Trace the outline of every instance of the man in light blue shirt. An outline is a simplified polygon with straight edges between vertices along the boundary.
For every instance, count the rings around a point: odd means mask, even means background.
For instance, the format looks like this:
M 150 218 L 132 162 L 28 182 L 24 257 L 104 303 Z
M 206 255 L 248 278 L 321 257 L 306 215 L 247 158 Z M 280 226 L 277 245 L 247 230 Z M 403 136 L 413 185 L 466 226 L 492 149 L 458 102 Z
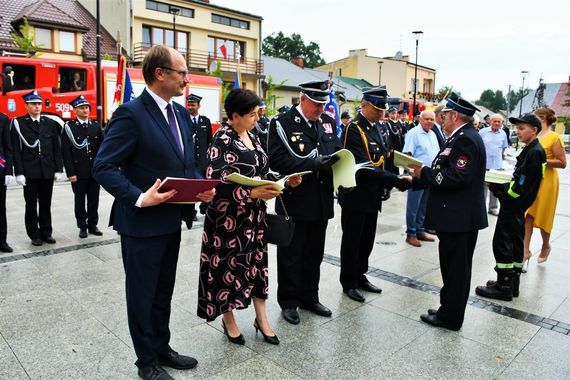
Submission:
M 439 144 L 435 133 L 431 130 L 434 125 L 435 119 L 435 112 L 425 110 L 420 115 L 420 122 L 418 126 L 413 128 L 406 134 L 403 152 L 421 161 L 424 166 L 430 167 L 433 161 L 439 152 Z M 409 190 L 407 196 L 406 217 L 407 231 L 406 242 L 411 245 L 417 247 L 421 246 L 420 240 L 425 241 L 434 241 L 435 239 L 424 230 L 424 223 L 428 193 L 428 189 L 424 190 Z
M 493 114 L 490 118 L 490 127 L 481 129 L 479 133 L 484 143 L 486 151 L 486 170 L 495 169 L 502 169 L 504 151 L 508 145 L 508 140 L 506 134 L 502 131 L 503 121 L 503 117 L 499 114 Z M 488 191 L 488 187 L 485 187 L 485 198 L 489 193 L 489 200 L 488 213 L 496 216 L 498 215 L 499 203 L 496 197 Z

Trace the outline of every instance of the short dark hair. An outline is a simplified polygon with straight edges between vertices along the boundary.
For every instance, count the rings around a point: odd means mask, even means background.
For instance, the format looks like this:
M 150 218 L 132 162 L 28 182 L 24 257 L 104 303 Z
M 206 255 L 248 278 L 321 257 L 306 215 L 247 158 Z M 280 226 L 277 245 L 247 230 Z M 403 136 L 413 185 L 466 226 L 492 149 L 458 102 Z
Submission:
M 148 50 L 144 58 L 142 68 L 143 77 L 147 85 L 152 84 L 155 80 L 155 72 L 156 68 L 163 67 L 171 67 L 172 58 L 170 50 L 166 46 L 162 45 L 155 45 Z
M 259 105 L 260 99 L 254 91 L 246 89 L 238 88 L 234 89 L 228 94 L 224 103 L 224 108 L 229 119 L 231 119 L 234 112 L 241 116 L 243 116 L 252 111 L 255 107 Z

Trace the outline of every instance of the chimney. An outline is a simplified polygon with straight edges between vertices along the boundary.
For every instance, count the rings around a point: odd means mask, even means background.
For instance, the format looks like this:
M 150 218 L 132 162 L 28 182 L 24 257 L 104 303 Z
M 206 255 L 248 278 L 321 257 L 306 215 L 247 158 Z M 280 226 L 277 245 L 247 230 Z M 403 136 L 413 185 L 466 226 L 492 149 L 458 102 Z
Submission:
M 301 56 L 294 56 L 291 60 L 290 62 L 297 66 L 301 68 L 304 68 L 304 58 Z

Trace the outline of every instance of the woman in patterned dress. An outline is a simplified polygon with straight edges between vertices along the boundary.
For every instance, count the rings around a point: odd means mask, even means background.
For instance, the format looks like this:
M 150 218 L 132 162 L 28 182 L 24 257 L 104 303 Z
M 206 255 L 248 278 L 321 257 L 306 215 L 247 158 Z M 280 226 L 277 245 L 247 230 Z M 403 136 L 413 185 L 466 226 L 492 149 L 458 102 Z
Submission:
M 268 277 L 267 248 L 262 239 L 267 226 L 265 219 L 266 201 L 282 194 L 268 185 L 251 188 L 235 184 L 225 179 L 227 175 L 236 172 L 248 177 L 255 177 L 274 180 L 268 173 L 268 159 L 255 134 L 250 132 L 258 119 L 257 112 L 259 99 L 253 91 L 242 89 L 235 89 L 228 94 L 224 106 L 229 119 L 228 125 L 221 127 L 214 137 L 209 150 L 210 163 L 206 172 L 206 177 L 223 181 L 216 187 L 216 195 L 206 210 L 205 222 L 201 248 L 198 302 L 198 316 L 212 322 L 217 316 L 222 315 L 222 325 L 229 341 L 238 344 L 244 344 L 245 340 L 237 325 L 232 310 L 248 308 L 252 298 L 256 314 L 254 327 L 262 332 L 266 342 L 278 345 L 279 341 L 269 325 L 266 313 L 266 301 L 268 294 Z M 287 185 L 295 187 L 302 181 L 300 177 L 289 179 Z

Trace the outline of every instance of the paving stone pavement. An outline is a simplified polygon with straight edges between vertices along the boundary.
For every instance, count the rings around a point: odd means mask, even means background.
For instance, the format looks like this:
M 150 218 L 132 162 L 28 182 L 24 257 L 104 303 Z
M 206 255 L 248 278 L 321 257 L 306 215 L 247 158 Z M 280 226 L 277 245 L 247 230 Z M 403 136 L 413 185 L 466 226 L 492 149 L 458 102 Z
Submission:
M 418 316 L 428 308 L 438 306 L 438 292 L 441 284 L 436 243 L 424 243 L 420 249 L 405 244 L 405 194 L 394 192 L 379 218 L 377 240 L 370 261 L 369 279 L 385 290 L 379 295 L 368 293 L 364 304 L 353 302 L 344 295 L 339 282 L 340 208 L 328 227 L 325 259 L 321 271 L 320 300 L 334 311 L 331 318 L 319 317 L 301 310 L 301 325 L 293 326 L 282 320 L 276 300 L 276 266 L 275 247 L 270 247 L 269 260 L 271 284 L 268 310 L 270 323 L 282 342 L 278 347 L 266 344 L 253 328 L 254 311 L 252 307 L 235 314 L 247 342 L 242 348 L 228 343 L 223 334 L 220 320 L 208 324 L 196 316 L 199 250 L 203 216 L 191 231 L 183 230 L 171 323 L 173 349 L 199 358 L 198 368 L 187 371 L 167 370 L 177 379 L 275 378 L 282 379 L 360 379 L 377 378 L 400 379 L 570 379 L 570 284 L 569 280 L 570 250 L 570 173 L 561 170 L 561 190 L 553 234 L 551 259 L 538 266 L 535 255 L 521 281 L 521 296 L 509 302 L 483 300 L 475 296 L 474 288 L 494 276 L 491 243 L 496 217 L 489 216 L 490 227 L 480 232 L 473 265 L 472 294 L 463 327 L 459 332 L 436 329 L 421 322 Z M 118 235 L 106 226 L 112 198 L 102 191 L 100 204 L 102 237 L 79 238 L 73 215 L 73 198 L 69 183 L 57 183 L 52 205 L 55 245 L 33 247 L 26 236 L 23 221 L 24 205 L 21 187 L 8 188 L 9 241 L 16 252 L 0 255 L 0 379 L 136 379 L 135 359 L 128 330 L 124 297 L 124 279 Z M 540 248 L 539 233 L 535 232 L 531 251 L 538 252 Z

